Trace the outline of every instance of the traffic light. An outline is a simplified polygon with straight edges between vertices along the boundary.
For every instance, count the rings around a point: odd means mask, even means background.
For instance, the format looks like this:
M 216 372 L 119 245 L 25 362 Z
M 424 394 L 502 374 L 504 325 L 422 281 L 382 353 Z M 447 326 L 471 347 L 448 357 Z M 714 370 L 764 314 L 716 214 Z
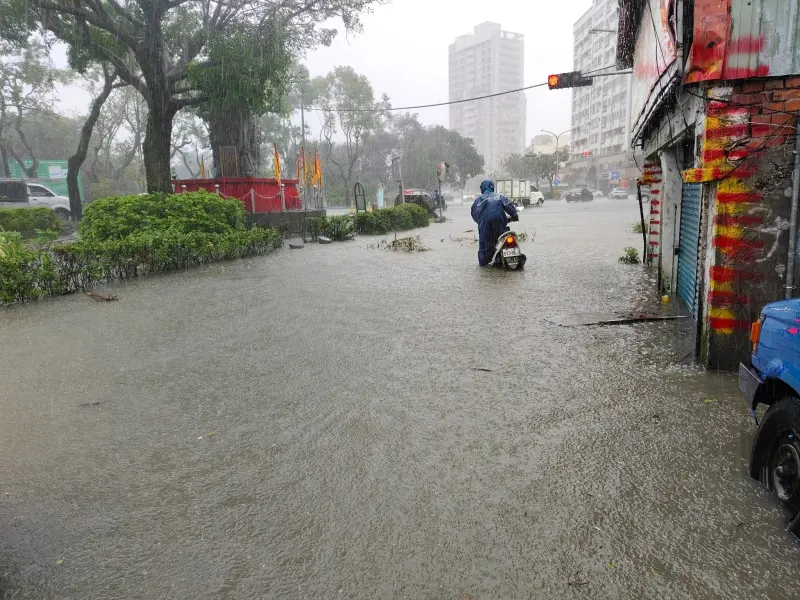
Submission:
M 590 78 L 584 77 L 580 71 L 575 71 L 571 72 L 558 74 L 553 74 L 548 77 L 547 81 L 549 89 L 562 89 L 567 88 L 588 86 L 592 85 L 592 79 Z

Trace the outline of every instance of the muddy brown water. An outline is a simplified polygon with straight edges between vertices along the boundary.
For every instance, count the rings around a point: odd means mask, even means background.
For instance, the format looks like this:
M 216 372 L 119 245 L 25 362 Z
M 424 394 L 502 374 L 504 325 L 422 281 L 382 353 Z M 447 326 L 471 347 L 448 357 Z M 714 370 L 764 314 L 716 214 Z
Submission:
M 648 275 L 616 261 L 625 245 L 639 246 L 641 237 L 628 231 L 639 215 L 635 202 L 599 200 L 587 205 L 550 204 L 523 213 L 520 229 L 537 235 L 522 245 L 530 257 L 524 274 L 479 270 L 470 240 L 451 241 L 473 227 L 466 207 L 451 207 L 448 222 L 419 232 L 431 252 L 408 254 L 368 248 L 375 238 L 295 250 L 107 287 L 120 301 L 99 304 L 81 294 L 0 310 L 0 457 L 0 568 L 4 598 L 231 598 L 671 598 L 796 598 L 800 545 L 782 530 L 784 512 L 746 477 L 745 466 L 752 427 L 732 375 L 704 373 L 687 360 L 688 332 L 674 323 L 567 328 L 546 322 L 547 315 L 633 309 L 647 298 Z

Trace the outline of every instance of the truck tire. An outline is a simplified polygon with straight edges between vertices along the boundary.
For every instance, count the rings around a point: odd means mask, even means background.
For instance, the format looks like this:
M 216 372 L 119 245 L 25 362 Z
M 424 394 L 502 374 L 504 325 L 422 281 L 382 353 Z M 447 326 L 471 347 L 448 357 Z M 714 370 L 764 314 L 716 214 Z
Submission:
M 794 511 L 800 510 L 800 400 L 794 397 L 784 397 L 771 406 L 762 419 L 757 431 L 751 452 L 749 474 L 776 495 L 783 505 Z

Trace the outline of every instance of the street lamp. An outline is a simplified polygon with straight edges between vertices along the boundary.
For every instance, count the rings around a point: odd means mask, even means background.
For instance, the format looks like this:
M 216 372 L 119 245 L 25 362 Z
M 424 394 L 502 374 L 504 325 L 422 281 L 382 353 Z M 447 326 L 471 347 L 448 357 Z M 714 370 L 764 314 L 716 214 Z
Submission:
M 548 133 L 552 135 L 556 138 L 556 147 L 555 151 L 556 159 L 556 165 L 554 178 L 558 178 L 559 161 L 558 157 L 559 139 L 561 136 L 572 131 L 572 128 L 568 129 L 558 134 L 547 130 L 542 129 L 541 132 Z

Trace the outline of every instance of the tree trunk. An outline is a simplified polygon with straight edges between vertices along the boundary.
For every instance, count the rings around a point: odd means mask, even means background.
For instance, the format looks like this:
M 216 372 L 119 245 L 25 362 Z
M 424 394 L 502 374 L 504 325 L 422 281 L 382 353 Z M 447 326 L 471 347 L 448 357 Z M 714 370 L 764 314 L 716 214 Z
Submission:
M 260 161 L 260 142 L 258 134 L 257 117 L 237 112 L 221 112 L 209 115 L 207 119 L 209 134 L 209 139 L 212 150 L 214 172 L 218 177 L 222 175 L 221 147 L 232 146 L 236 148 L 238 177 L 253 177 L 258 175 L 258 169 Z M 235 176 L 235 174 L 225 172 L 225 176 Z
M 167 94 L 152 93 L 153 101 L 149 103 L 149 110 L 143 146 L 143 155 L 147 184 L 147 192 L 152 193 L 158 192 L 173 193 L 171 174 L 170 158 L 171 154 L 171 140 L 173 120 L 177 110 L 171 104 L 168 98 L 161 98 Z
M 0 143 L 0 176 L 6 177 L 10 177 L 10 172 L 8 164 L 8 155 L 7 150 L 4 144 Z
M 94 127 L 98 119 L 103 105 L 111 93 L 116 75 L 106 72 L 104 86 L 101 92 L 92 103 L 90 112 L 81 130 L 78 147 L 75 154 L 68 159 L 67 183 L 70 208 L 70 215 L 73 221 L 79 221 L 82 215 L 82 205 L 78 175 L 81 167 L 85 160 Z

